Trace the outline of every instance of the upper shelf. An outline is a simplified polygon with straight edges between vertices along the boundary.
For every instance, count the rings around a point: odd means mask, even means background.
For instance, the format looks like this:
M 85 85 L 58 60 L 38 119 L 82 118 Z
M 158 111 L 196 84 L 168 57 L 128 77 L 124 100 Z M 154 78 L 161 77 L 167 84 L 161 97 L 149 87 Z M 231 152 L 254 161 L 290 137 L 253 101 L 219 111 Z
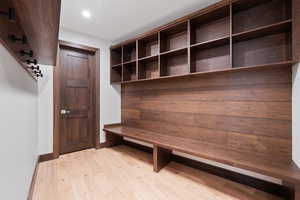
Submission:
M 289 67 L 300 60 L 300 41 L 298 36 L 300 32 L 300 15 L 292 2 L 300 0 L 265 0 L 261 1 L 251 0 L 225 0 L 209 7 L 178 19 L 166 25 L 157 28 L 136 38 L 132 39 L 111 47 L 112 83 L 126 83 L 172 78 L 184 77 L 207 74 L 225 72 L 231 72 L 243 70 L 259 70 L 267 68 Z M 128 66 L 124 66 L 129 61 L 133 63 L 128 73 Z M 114 67 L 117 63 L 119 67 Z
M 54 66 L 56 63 L 57 49 L 59 28 L 60 14 L 61 0 L 46 0 L 48 1 L 40 0 L 12 0 L 15 8 L 17 16 L 26 35 L 31 48 L 33 50 L 35 57 L 38 61 L 38 63 L 48 65 Z
M 42 76 L 37 64 L 41 64 L 55 66 L 56 64 L 57 50 L 59 26 L 60 12 L 61 1 L 59 0 L 44 1 L 36 0 L 1 0 L 0 7 L 1 14 L 0 17 L 0 42 L 16 60 L 28 73 L 33 78 L 37 81 L 37 78 Z

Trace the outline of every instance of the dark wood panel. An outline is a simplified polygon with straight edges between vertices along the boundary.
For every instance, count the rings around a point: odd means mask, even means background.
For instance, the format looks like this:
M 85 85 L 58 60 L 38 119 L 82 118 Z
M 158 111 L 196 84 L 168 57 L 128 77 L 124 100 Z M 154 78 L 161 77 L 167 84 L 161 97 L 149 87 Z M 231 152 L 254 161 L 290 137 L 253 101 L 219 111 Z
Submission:
M 188 34 L 187 27 L 188 29 L 187 23 L 182 23 L 164 31 L 160 32 L 160 51 L 161 53 L 169 51 L 178 49 L 183 48 L 188 46 L 188 39 L 187 32 Z
M 231 0 L 222 0 L 210 6 L 200 10 L 194 12 L 185 16 L 179 18 L 169 23 L 158 27 L 145 33 L 139 35 L 138 37 L 127 40 L 119 44 L 113 45 L 111 48 L 113 49 L 120 46 L 125 45 L 134 41 L 138 39 L 141 39 L 153 34 L 155 34 L 160 31 L 163 30 L 167 29 L 179 24 L 183 23 L 192 18 L 193 18 L 204 15 L 213 11 L 220 8 L 227 6 L 231 3 Z
M 216 10 L 212 12 L 207 14 L 191 20 L 191 44 L 195 44 L 200 43 L 219 38 L 229 36 L 230 34 L 230 11 L 229 6 L 228 6 Z
M 172 151 L 168 149 L 162 148 L 155 145 L 154 144 L 153 153 L 153 170 L 156 172 L 158 172 L 171 161 L 171 157 Z
M 89 55 L 89 52 L 78 49 L 71 49 L 63 46 L 60 52 L 60 59 L 61 75 L 60 73 L 61 83 L 60 90 L 62 99 L 60 109 L 68 110 L 68 113 L 61 114 L 60 144 L 60 153 L 66 153 L 93 147 L 94 132 L 95 128 L 94 125 L 94 115 L 93 96 L 92 94 L 94 82 L 92 74 L 94 72 L 92 68 L 95 63 L 92 61 L 93 57 Z
M 195 83 L 195 84 L 200 83 L 194 87 L 178 88 L 172 88 L 168 89 L 164 88 L 158 88 L 153 92 L 149 93 L 149 91 L 127 91 L 126 95 L 127 101 L 123 102 L 129 105 L 138 103 L 141 99 L 145 101 L 160 101 L 165 100 L 167 101 L 171 99 L 178 101 L 216 101 L 220 102 L 225 101 L 264 101 L 262 102 L 278 101 L 280 102 L 291 101 L 291 94 L 292 90 L 285 89 L 291 87 L 291 83 L 274 84 L 256 85 L 257 84 L 245 85 L 241 84 L 228 86 L 229 85 L 219 86 L 200 86 L 201 82 L 188 79 L 191 81 Z
M 111 64 L 112 66 L 117 65 L 122 63 L 122 49 L 123 48 L 119 47 L 118 48 L 111 50 L 111 55 L 110 53 L 111 59 Z
M 248 0 L 244 1 L 239 1 L 233 4 L 233 33 L 237 33 L 245 31 L 267 25 L 283 21 L 291 18 L 291 0 L 270 0 L 254 1 Z
M 106 136 L 107 143 L 106 146 L 109 147 L 110 147 L 122 144 L 123 142 L 123 137 L 113 134 L 109 133 L 107 133 Z
M 293 0 L 293 59 L 298 60 L 299 62 L 300 58 L 300 37 L 299 39 L 300 31 L 300 0 Z
M 123 67 L 123 81 L 127 81 L 136 80 L 137 78 L 137 71 L 136 62 L 131 62 L 133 63 L 124 64 Z
M 151 59 L 146 59 L 139 61 L 138 68 L 138 78 L 140 79 L 159 78 L 160 74 L 159 73 L 159 60 L 158 56 L 154 57 L 149 58 Z
M 14 35 L 19 38 L 21 38 L 26 35 L 19 20 L 17 19 L 13 21 L 14 20 L 9 20 L 8 16 L 2 16 L 1 14 L 0 21 L 0 42 L 16 60 L 32 78 L 36 79 L 34 76 L 27 67 L 28 67 L 26 63 L 25 65 L 26 59 L 27 59 L 31 58 L 27 56 L 21 56 L 20 51 L 24 50 L 25 51 L 30 51 L 31 49 L 30 45 L 28 43 L 24 44 L 21 42 L 15 42 L 11 41 L 9 37 L 10 35 Z M 14 8 L 13 2 L 10 0 L 2 0 L 0 4 L 0 10 L 3 12 L 8 12 L 9 8 Z
M 203 50 L 201 49 L 192 49 L 191 54 L 191 72 L 201 72 L 215 70 L 230 68 L 231 68 L 230 64 L 231 66 L 230 48 L 229 43 L 228 45 L 211 48 Z
M 174 52 L 174 53 L 164 55 L 160 57 L 161 62 L 160 65 L 160 72 L 161 76 L 168 76 L 179 75 L 188 74 L 190 71 L 188 63 L 187 53 L 187 49 L 182 49 L 184 50 Z
M 194 126 L 185 126 L 180 123 L 174 124 L 163 122 L 147 120 L 128 120 L 123 122 L 123 124 L 128 126 L 150 131 L 157 130 L 161 133 L 167 136 L 174 137 L 190 139 L 197 141 L 215 145 L 218 147 L 230 150 L 234 150 L 240 152 L 246 152 L 267 157 L 271 160 L 275 154 L 277 160 L 286 161 L 291 160 L 291 139 L 283 139 L 279 138 L 254 135 L 248 133 L 240 132 L 239 133 L 235 132 L 225 131 L 214 129 L 203 128 Z M 276 148 L 273 148 L 275 144 Z
M 29 43 L 34 53 L 35 58 L 38 60 L 38 63 L 43 64 L 54 66 L 56 65 L 57 48 L 59 28 L 61 0 L 42 1 L 38 0 L 12 0 L 16 9 L 18 17 L 21 23 L 25 33 L 28 38 Z
M 151 80 L 171 78 L 179 78 L 207 73 L 211 73 L 230 72 L 238 70 L 246 70 L 263 68 L 267 66 L 273 66 L 284 65 L 288 62 L 295 63 L 294 59 L 298 48 L 296 36 L 298 32 L 297 26 L 296 13 L 292 18 L 292 10 L 297 10 L 297 7 L 293 8 L 292 4 L 292 0 L 263 0 L 259 1 L 251 0 L 234 0 L 232 1 L 222 1 L 207 8 L 190 15 L 181 18 L 136 38 L 111 47 L 112 53 L 119 49 L 138 44 L 138 50 L 139 58 L 143 58 L 156 55 L 158 50 L 159 54 L 158 65 L 160 69 L 160 77 L 154 77 L 149 76 L 134 80 L 124 80 L 120 82 L 126 84 L 136 82 L 142 82 Z M 118 56 L 112 63 L 118 63 L 120 57 Z M 228 45 L 227 50 L 222 50 L 223 45 Z M 129 62 L 126 58 L 123 62 Z
M 177 162 L 208 173 L 237 182 L 266 192 L 272 194 L 276 196 L 284 197 L 288 197 L 294 192 L 292 191 L 291 191 L 286 187 L 285 186 L 269 182 L 252 177 L 242 174 L 228 170 L 201 162 L 197 161 L 184 157 L 173 154 L 171 156 L 171 161 L 173 162 Z M 153 153 L 153 148 L 136 143 L 126 140 L 124 140 L 123 145 L 129 146 L 136 149 L 143 151 L 147 153 Z
M 283 66 L 275 69 L 272 68 L 268 69 L 260 70 L 238 71 L 228 73 L 208 74 L 202 74 L 201 78 L 197 77 L 187 77 L 184 79 L 178 79 L 182 81 L 173 81 L 171 80 L 173 79 L 156 80 L 154 85 L 151 81 L 139 83 L 131 83 L 129 87 L 125 86 L 122 88 L 126 89 L 126 93 L 130 92 L 145 91 L 167 89 L 174 89 L 181 90 L 179 89 L 214 87 L 236 87 L 236 85 L 244 85 L 242 86 L 251 85 L 266 85 L 273 84 L 292 83 L 292 73 L 291 66 Z M 163 84 L 168 83 L 172 81 L 172 84 Z M 182 80 L 185 80 L 183 85 Z
M 202 78 L 192 78 L 175 81 L 170 80 L 160 81 L 155 84 L 151 83 L 140 83 L 127 85 L 123 85 L 122 90 L 122 121 L 124 125 L 150 131 L 154 131 L 172 137 L 186 139 L 190 139 L 218 146 L 222 148 L 239 152 L 247 152 L 259 156 L 263 156 L 271 160 L 276 158 L 277 161 L 287 162 L 291 160 L 291 88 L 291 68 L 282 67 L 276 70 L 270 70 L 213 75 Z
M 278 33 L 280 34 L 275 34 L 267 36 L 249 40 L 237 43 L 234 43 L 233 48 L 233 61 L 234 67 L 238 67 L 256 65 L 262 64 L 279 62 L 286 61 L 292 59 L 290 50 L 291 44 L 291 37 L 290 33 Z
M 132 42 L 134 43 L 131 43 L 123 47 L 123 62 L 125 62 L 123 63 L 132 61 L 136 60 L 137 57 L 136 52 L 136 42 Z
M 299 169 L 292 160 L 286 161 L 278 160 L 275 154 L 272 159 L 252 153 L 242 152 L 243 153 L 233 150 L 225 149 L 225 148 L 210 144 L 185 138 L 171 136 L 156 132 L 148 131 L 141 129 L 130 127 L 123 125 L 115 125 L 113 126 L 105 126 L 104 129 L 107 133 L 129 138 L 153 144 L 166 149 L 173 150 L 197 156 L 202 158 L 211 160 L 223 163 L 229 165 L 260 173 L 266 175 L 281 179 L 296 184 L 300 182 L 300 174 Z
M 122 65 L 118 66 L 117 66 L 111 69 L 111 83 L 118 83 L 122 81 Z
M 128 121 L 137 120 L 145 120 L 145 124 L 148 121 L 152 121 L 152 123 L 158 122 L 161 124 L 167 123 L 165 124 L 179 125 L 183 127 L 192 127 L 191 131 L 198 135 L 197 130 L 205 129 L 215 131 L 222 131 L 227 134 L 227 132 L 236 132 L 236 133 L 253 135 L 270 137 L 279 139 L 279 138 L 291 140 L 291 135 L 285 133 L 286 131 L 291 132 L 291 122 L 287 120 L 278 120 L 262 119 L 242 117 L 233 117 L 212 115 L 194 114 L 183 113 L 173 112 L 162 112 L 146 110 L 129 109 L 125 108 L 123 112 L 125 117 Z M 218 141 L 218 138 L 212 138 L 212 140 Z M 189 129 L 184 131 L 189 132 Z M 177 132 L 182 130 L 178 130 Z
M 159 53 L 158 35 L 159 34 L 155 34 L 147 37 L 143 39 L 138 41 L 138 57 L 141 58 L 147 57 L 155 55 L 158 55 Z
M 39 156 L 39 158 L 38 162 L 43 162 L 51 160 L 55 159 L 54 158 L 54 154 L 53 153 L 49 153 L 47 154 L 43 154 Z

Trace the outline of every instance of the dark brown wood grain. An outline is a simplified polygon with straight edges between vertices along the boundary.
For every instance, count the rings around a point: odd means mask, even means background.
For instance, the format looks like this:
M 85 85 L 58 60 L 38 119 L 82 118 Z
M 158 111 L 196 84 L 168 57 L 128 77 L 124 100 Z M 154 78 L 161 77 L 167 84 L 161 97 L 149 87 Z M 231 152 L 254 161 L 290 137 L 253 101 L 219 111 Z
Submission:
M 70 114 L 61 115 L 61 119 L 60 142 L 60 153 L 66 153 L 82 149 L 88 148 L 93 146 L 93 123 L 94 125 L 93 116 L 93 96 L 91 91 L 93 91 L 92 84 L 93 86 L 92 67 L 93 69 L 92 57 L 87 53 L 71 49 L 63 48 L 60 50 L 61 84 L 61 109 L 70 110 Z
M 54 158 L 54 154 L 53 153 L 49 153 L 47 154 L 43 154 L 39 156 L 39 162 L 43 162 L 51 160 L 55 159 Z
M 300 61 L 300 40 L 299 36 L 300 30 L 300 1 L 298 0 L 293 0 L 293 59 Z
M 206 153 L 211 146 L 225 150 L 219 153 L 221 162 L 228 152 L 235 152 L 230 157 L 236 154 L 248 158 L 252 157 L 266 159 L 273 163 L 290 163 L 292 159 L 291 150 L 291 79 L 291 67 L 282 67 L 275 69 L 244 72 L 243 71 L 225 74 L 213 74 L 197 78 L 180 79 L 180 81 L 164 80 L 154 82 L 146 82 L 122 85 L 122 119 L 123 125 L 151 132 L 157 132 L 165 137 L 174 138 L 174 147 L 184 140 L 193 141 L 190 145 L 184 143 L 180 150 L 191 147 L 193 142 L 198 143 L 205 143 Z M 213 149 L 209 159 L 216 159 L 216 153 Z M 228 163 L 236 162 L 232 160 Z
M 60 140 L 59 142 L 60 136 L 60 105 L 61 100 L 60 87 L 61 81 L 60 77 L 61 69 L 58 64 L 59 64 L 60 60 L 59 52 L 60 48 L 59 43 L 57 46 L 57 62 L 56 60 L 57 66 L 54 67 L 53 74 L 53 120 L 53 155 L 55 159 L 59 158 L 60 152 Z
M 138 57 L 141 58 L 157 55 L 159 54 L 158 43 L 158 34 L 153 34 L 155 35 L 151 35 L 143 39 L 139 40 L 138 41 Z
M 160 32 L 160 51 L 161 53 L 170 51 L 187 47 L 188 45 L 187 41 L 188 41 L 187 31 L 188 25 L 187 27 L 187 23 L 183 23 L 181 24 L 180 24 L 170 28 L 171 29 L 164 30 Z
M 134 60 L 133 62 L 127 63 L 123 65 L 123 81 L 129 81 L 136 80 L 137 78 L 137 70 L 136 63 Z
M 229 41 L 226 45 L 214 47 L 214 48 L 201 49 L 197 48 L 193 48 L 191 51 L 191 72 L 202 72 L 214 70 L 227 69 L 231 68 L 230 46 Z
M 169 23 L 158 27 L 145 33 L 140 34 L 139 36 L 135 38 L 129 39 L 119 44 L 118 44 L 111 46 L 111 49 L 114 49 L 123 45 L 125 45 L 134 41 L 138 39 L 142 39 L 161 31 L 175 26 L 179 24 L 183 23 L 190 19 L 203 15 L 204 15 L 220 8 L 227 6 L 232 2 L 230 1 L 233 1 L 234 2 L 238 0 L 222 0 L 221 1 L 212 5 L 208 7 L 194 12 L 185 16 L 179 18 Z
M 129 44 L 128 44 L 123 47 L 123 63 L 133 61 L 135 61 L 137 57 L 136 52 L 136 42 L 134 42 Z
M 293 62 L 296 57 L 298 49 L 297 42 L 297 13 L 292 17 L 293 10 L 297 10 L 297 7 L 293 7 L 292 0 L 264 0 L 260 1 L 248 0 L 236 0 L 232 1 L 224 1 L 201 10 L 195 13 L 181 18 L 131 40 L 122 43 L 111 47 L 112 61 L 111 83 L 122 83 L 126 84 L 134 82 L 139 82 L 167 78 L 187 76 L 196 73 L 216 73 L 224 71 L 228 71 L 233 68 L 247 69 L 252 67 L 255 68 L 262 65 L 266 65 L 283 64 L 287 62 Z M 132 68 L 132 74 L 137 74 L 137 77 L 131 77 L 127 70 L 120 71 L 120 65 L 128 64 L 128 62 L 136 62 L 135 70 Z M 157 63 L 149 63 L 149 67 L 144 67 L 146 60 L 152 58 L 158 56 Z M 120 62 L 121 54 L 119 49 L 123 49 L 123 59 L 121 64 Z M 145 59 L 143 63 L 136 61 L 136 53 L 139 59 Z M 148 68 L 150 73 L 156 72 L 154 76 L 147 74 Z M 156 66 L 159 66 L 159 72 L 157 77 L 156 70 Z
M 144 79 L 159 78 L 160 74 L 159 73 L 159 57 L 157 56 L 153 57 L 149 57 L 145 59 L 139 60 L 138 65 L 139 63 L 138 70 L 138 79 Z
M 25 35 L 25 33 L 22 27 L 22 25 L 17 16 L 16 20 L 14 21 L 9 20 L 7 16 L 2 16 L 1 14 L 0 21 L 0 42 L 8 51 L 15 59 L 26 72 L 35 80 L 37 80 L 33 74 L 32 74 L 28 68 L 27 64 L 25 64 L 26 59 L 30 59 L 29 58 L 28 56 L 21 56 L 20 51 L 24 50 L 27 51 L 31 50 L 31 46 L 27 43 L 28 44 L 23 44 L 19 42 L 13 42 L 9 39 L 9 35 L 14 35 L 18 37 L 19 38 Z M 0 4 L 0 10 L 3 12 L 8 12 L 9 7 L 10 8 L 14 8 L 14 3 L 10 0 L 2 0 Z
M 106 137 L 106 147 L 111 147 L 119 145 L 123 143 L 123 137 L 109 132 L 107 132 Z
M 38 61 L 38 63 L 43 64 L 54 66 L 56 65 L 56 60 L 58 39 L 61 1 L 59 0 L 44 1 L 36 0 L 12 0 L 22 27 L 25 33 L 28 38 L 29 44 L 31 48 L 34 52 L 34 56 Z
M 290 51 L 291 43 L 291 38 L 289 33 L 278 33 L 280 34 L 275 34 L 254 39 L 244 41 L 236 43 L 234 43 L 233 48 L 233 63 L 234 67 L 250 66 L 263 64 L 280 62 L 293 59 Z
M 167 149 L 154 145 L 153 152 L 153 170 L 156 172 L 158 172 L 170 162 L 171 160 L 172 151 L 169 149 Z
M 230 31 L 230 11 L 229 6 L 227 6 L 216 10 L 207 14 L 191 20 L 191 44 L 195 44 L 200 43 L 219 38 L 225 37 L 229 37 Z
M 279 22 L 289 19 L 291 19 L 291 0 L 263 0 L 259 1 L 247 0 L 237 1 L 237 2 L 233 4 L 233 33 L 237 33 L 253 29 L 259 27 Z
M 158 43 L 159 55 L 137 51 L 142 57 L 137 63 L 137 80 L 126 78 L 122 85 L 122 124 L 104 128 L 105 131 L 116 134 L 121 137 L 126 137 L 150 143 L 161 148 L 178 151 L 285 180 L 293 185 L 300 182 L 300 173 L 298 168 L 292 160 L 292 136 L 291 132 L 292 108 L 292 77 L 291 66 L 295 64 L 299 49 L 296 37 L 299 31 L 295 11 L 300 10 L 295 5 L 298 0 L 264 0 L 260 1 L 252 0 L 234 0 L 221 2 L 194 14 L 183 17 L 171 23 L 151 31 L 146 34 L 111 47 L 112 52 L 136 41 L 147 40 L 147 38 L 158 33 Z M 138 43 L 138 48 L 144 48 L 144 43 Z M 128 73 L 123 71 L 121 77 Z M 151 39 L 156 41 L 156 36 Z
M 242 174 L 222 168 L 211 165 L 198 161 L 191 159 L 172 153 L 171 157 L 171 161 L 183 164 L 202 171 L 224 178 L 228 179 L 232 181 L 252 187 L 271 194 L 285 198 L 292 196 L 294 192 L 293 190 L 294 186 L 292 185 L 288 186 L 284 184 L 282 185 L 277 184 L 269 182 L 259 179 Z M 125 139 L 122 144 L 151 154 L 153 153 L 153 148 L 136 143 L 129 141 Z
M 59 50 L 60 53 L 69 52 L 68 54 L 70 58 L 67 63 L 68 67 L 72 66 L 72 70 L 67 70 L 67 77 L 64 79 L 61 78 L 65 71 L 64 66 L 60 63 L 67 61 L 57 56 L 57 63 L 61 64 L 54 68 L 54 113 L 55 117 L 54 124 L 54 158 L 58 158 L 61 151 L 61 132 L 60 128 L 62 125 L 62 121 L 60 111 L 62 109 L 61 104 L 67 101 L 70 105 L 77 108 L 72 113 L 73 116 L 64 117 L 70 120 L 74 120 L 80 121 L 81 118 L 84 122 L 87 116 L 90 119 L 88 137 L 91 136 L 91 141 L 89 138 L 88 146 L 98 148 L 100 144 L 99 126 L 100 116 L 100 50 L 96 48 L 85 46 L 64 41 L 60 41 Z M 60 89 L 62 85 L 66 86 L 69 91 L 66 99 Z M 76 124 L 78 130 L 72 132 L 75 134 L 79 131 L 84 134 L 84 130 L 80 130 L 80 126 L 83 127 L 81 122 Z M 89 95 L 85 96 L 86 92 L 86 88 L 89 88 Z M 69 95 L 70 92 L 74 94 L 76 93 L 75 98 Z M 84 64 L 89 70 L 84 69 Z M 88 109 L 92 112 L 85 113 Z M 79 106 L 76 107 L 76 102 Z M 88 75 L 89 79 L 86 79 Z M 79 98 L 79 101 L 75 100 Z
M 124 137 L 133 139 L 152 144 L 167 149 L 185 153 L 225 164 L 236 167 L 248 170 L 287 181 L 294 184 L 299 184 L 300 180 L 300 173 L 299 169 L 293 161 L 288 161 L 276 160 L 253 153 L 249 153 L 225 148 L 215 145 L 182 137 L 177 137 L 151 131 L 147 131 L 143 129 L 130 127 L 123 125 L 113 125 L 115 126 L 104 127 L 104 131 L 111 135 L 121 138 Z M 116 145 L 120 144 L 118 141 Z

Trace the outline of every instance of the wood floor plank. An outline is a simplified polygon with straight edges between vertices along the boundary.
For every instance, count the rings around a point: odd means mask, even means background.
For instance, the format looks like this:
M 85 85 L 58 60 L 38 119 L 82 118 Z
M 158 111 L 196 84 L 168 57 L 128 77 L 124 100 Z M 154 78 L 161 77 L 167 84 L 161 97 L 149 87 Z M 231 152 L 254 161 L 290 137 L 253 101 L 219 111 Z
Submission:
M 247 186 L 243 185 L 176 163 L 172 162 L 158 173 L 153 173 L 152 162 L 152 155 L 126 146 L 121 145 L 109 149 L 91 150 L 87 150 L 61 156 L 59 159 L 41 163 L 38 170 L 37 181 L 34 190 L 33 200 L 38 200 L 96 200 L 100 199 L 117 200 L 121 199 L 126 200 L 180 200 L 184 199 L 195 200 L 235 200 L 239 199 L 248 200 L 279 200 L 279 198 Z

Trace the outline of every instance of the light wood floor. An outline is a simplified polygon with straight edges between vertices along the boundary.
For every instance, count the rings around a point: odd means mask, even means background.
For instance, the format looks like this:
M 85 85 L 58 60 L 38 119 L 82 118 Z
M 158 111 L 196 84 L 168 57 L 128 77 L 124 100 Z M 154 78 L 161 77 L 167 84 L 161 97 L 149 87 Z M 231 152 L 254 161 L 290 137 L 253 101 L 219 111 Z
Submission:
M 194 169 L 172 162 L 165 168 L 158 173 L 154 173 L 151 162 L 151 155 L 126 146 L 120 146 L 109 149 L 91 150 L 83 151 L 65 155 L 56 160 L 40 163 L 33 198 L 35 200 L 139 200 L 238 200 L 255 200 L 280 199 L 252 188 L 229 181 L 203 172 L 199 170 Z

